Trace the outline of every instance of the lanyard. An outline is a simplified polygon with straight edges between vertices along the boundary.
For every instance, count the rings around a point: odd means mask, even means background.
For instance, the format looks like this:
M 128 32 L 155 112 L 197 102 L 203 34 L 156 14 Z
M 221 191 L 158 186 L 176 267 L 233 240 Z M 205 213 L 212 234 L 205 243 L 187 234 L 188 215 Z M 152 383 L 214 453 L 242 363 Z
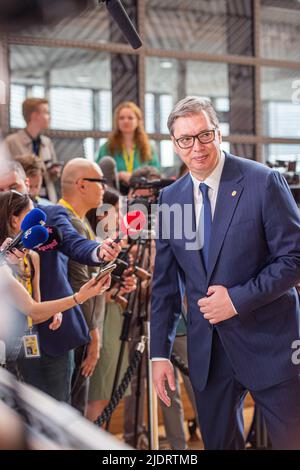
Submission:
M 26 255 L 25 255 L 23 259 L 24 269 L 23 277 L 22 275 L 16 274 L 15 276 L 19 282 L 23 285 L 31 297 L 32 297 L 33 291 L 31 279 L 31 273 L 29 261 Z M 33 325 L 33 321 L 31 317 L 27 315 L 27 319 L 28 329 L 32 331 Z
M 87 230 L 89 234 L 90 240 L 94 240 L 95 238 L 94 234 L 91 228 L 88 223 L 79 216 L 79 215 L 71 205 L 67 201 L 62 198 L 58 201 L 58 205 L 59 204 L 70 210 L 84 225 Z
M 125 163 L 126 169 L 129 173 L 132 173 L 133 171 L 134 162 L 135 144 L 133 148 L 128 154 L 126 147 L 125 149 L 125 146 L 123 146 L 123 158 Z

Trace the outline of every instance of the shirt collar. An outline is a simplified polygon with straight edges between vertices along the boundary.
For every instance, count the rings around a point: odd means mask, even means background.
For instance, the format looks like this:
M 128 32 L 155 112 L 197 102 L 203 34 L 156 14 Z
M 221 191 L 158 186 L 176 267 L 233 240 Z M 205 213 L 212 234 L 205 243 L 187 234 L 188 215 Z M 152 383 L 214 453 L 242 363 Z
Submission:
M 199 189 L 199 184 L 202 182 L 206 184 L 210 188 L 214 191 L 217 191 L 219 186 L 223 169 L 225 161 L 225 155 L 223 151 L 221 151 L 219 161 L 217 165 L 211 174 L 203 181 L 201 181 L 196 178 L 190 173 L 190 175 L 192 179 L 194 187 L 194 189 L 198 191 Z

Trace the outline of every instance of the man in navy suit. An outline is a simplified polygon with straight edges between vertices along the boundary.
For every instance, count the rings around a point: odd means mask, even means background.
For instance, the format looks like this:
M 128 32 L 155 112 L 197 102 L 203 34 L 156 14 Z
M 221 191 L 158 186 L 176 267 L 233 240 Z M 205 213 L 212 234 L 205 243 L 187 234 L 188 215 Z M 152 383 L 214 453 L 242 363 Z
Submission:
M 151 352 L 154 382 L 159 396 L 167 406 L 171 402 L 165 390 L 165 380 L 174 390 L 174 372 L 169 360 L 181 307 L 183 289 L 186 293 L 188 306 L 188 352 L 190 376 L 194 389 L 202 435 L 206 449 L 242 449 L 244 445 L 242 407 L 245 394 L 249 390 L 264 417 L 273 448 L 300 449 L 300 391 L 299 366 L 292 359 L 295 340 L 299 339 L 299 300 L 295 287 L 300 279 L 300 221 L 299 212 L 284 178 L 279 173 L 260 164 L 222 152 L 220 148 L 221 136 L 217 116 L 209 100 L 188 96 L 175 106 L 168 119 L 168 125 L 176 152 L 191 171 L 161 192 L 159 201 L 158 234 L 152 296 L 151 335 Z M 169 217 L 171 211 L 178 215 Z
M 49 326 L 52 320 L 39 324 L 38 329 L 40 342 L 41 358 L 31 360 L 24 358 L 18 360 L 19 369 L 25 381 L 57 399 L 63 401 L 69 401 L 71 380 L 73 368 L 71 350 L 88 343 L 90 339 L 88 327 L 79 305 L 64 313 L 62 324 L 57 330 L 53 331 Z M 120 247 L 109 239 L 100 245 L 98 242 L 88 240 L 80 236 L 71 224 L 67 210 L 63 206 L 39 206 L 47 214 L 47 225 L 56 227 L 62 232 L 62 239 L 58 249 L 40 252 L 40 285 L 42 301 L 51 300 L 68 296 L 74 294 L 68 279 L 68 258 L 82 264 L 91 265 L 97 265 L 101 259 L 109 261 L 117 257 Z M 0 191 L 7 191 L 13 189 L 23 193 L 28 193 L 28 183 L 24 170 L 18 162 L 9 162 L 2 165 L 0 179 Z M 103 176 L 101 170 L 95 170 L 90 175 L 95 181 L 89 181 L 85 183 L 91 185 L 90 191 L 96 190 L 93 185 L 103 185 L 100 180 Z

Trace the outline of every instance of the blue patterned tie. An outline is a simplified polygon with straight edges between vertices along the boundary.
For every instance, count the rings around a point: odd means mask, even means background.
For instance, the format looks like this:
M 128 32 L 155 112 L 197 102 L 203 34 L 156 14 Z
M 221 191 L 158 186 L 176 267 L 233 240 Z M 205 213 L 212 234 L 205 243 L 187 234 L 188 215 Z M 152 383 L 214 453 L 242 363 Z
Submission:
M 202 219 L 204 226 L 204 237 L 202 249 L 203 259 L 206 270 L 207 270 L 208 262 L 209 245 L 211 232 L 212 220 L 211 206 L 208 194 L 209 187 L 204 183 L 200 183 L 199 188 L 202 194 L 203 201 L 203 205 L 202 210 L 204 215 Z

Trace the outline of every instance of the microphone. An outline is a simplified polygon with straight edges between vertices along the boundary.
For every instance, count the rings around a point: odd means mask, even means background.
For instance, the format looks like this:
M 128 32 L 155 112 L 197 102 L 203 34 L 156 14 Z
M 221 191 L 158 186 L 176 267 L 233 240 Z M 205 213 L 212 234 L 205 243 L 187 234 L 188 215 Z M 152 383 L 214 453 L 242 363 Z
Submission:
M 128 236 L 128 235 L 132 237 L 138 235 L 142 230 L 146 224 L 146 218 L 143 212 L 139 210 L 131 211 L 124 215 L 120 222 L 120 232 L 118 236 L 113 240 L 113 243 L 119 243 L 123 236 Z M 110 261 L 108 262 L 104 261 L 100 261 L 101 268 L 103 268 L 111 263 Z
M 137 49 L 142 46 L 142 42 L 137 32 L 120 1 L 121 0 L 101 0 L 106 3 L 106 7 L 112 17 L 118 25 L 125 37 L 129 43 L 133 48 L 133 49 Z
M 63 236 L 61 230 L 54 226 L 45 226 L 46 229 L 48 233 L 48 240 L 45 241 L 47 242 L 37 247 L 36 250 L 40 253 L 54 250 L 58 249 L 63 239 Z
M 33 249 L 46 242 L 49 236 L 46 228 L 40 225 L 35 225 L 24 232 L 21 238 L 18 243 L 14 244 L 14 247 L 10 245 L 3 250 L 0 254 L 0 261 L 1 265 L 5 259 L 7 253 L 11 252 L 12 248 L 17 248 L 17 249 L 21 250 L 25 248 L 28 249 Z
M 120 222 L 120 231 L 122 233 L 113 241 L 117 243 L 121 240 L 121 234 L 129 236 L 133 237 L 137 235 L 142 231 L 146 224 L 146 218 L 144 212 L 139 210 L 131 211 L 124 215 Z
M 9 245 L 0 252 L 1 256 L 5 257 L 6 253 L 14 248 L 16 248 L 21 241 L 24 233 L 32 227 L 39 225 L 44 225 L 47 217 L 44 211 L 38 208 L 34 208 L 25 216 L 21 224 L 21 228 L 20 232 L 16 235 Z
M 36 225 L 27 230 L 23 235 L 21 240 L 17 246 L 17 248 L 21 250 L 24 248 L 31 249 L 36 248 L 40 245 L 44 244 L 48 239 L 49 235 L 47 230 L 44 226 L 38 225 Z

